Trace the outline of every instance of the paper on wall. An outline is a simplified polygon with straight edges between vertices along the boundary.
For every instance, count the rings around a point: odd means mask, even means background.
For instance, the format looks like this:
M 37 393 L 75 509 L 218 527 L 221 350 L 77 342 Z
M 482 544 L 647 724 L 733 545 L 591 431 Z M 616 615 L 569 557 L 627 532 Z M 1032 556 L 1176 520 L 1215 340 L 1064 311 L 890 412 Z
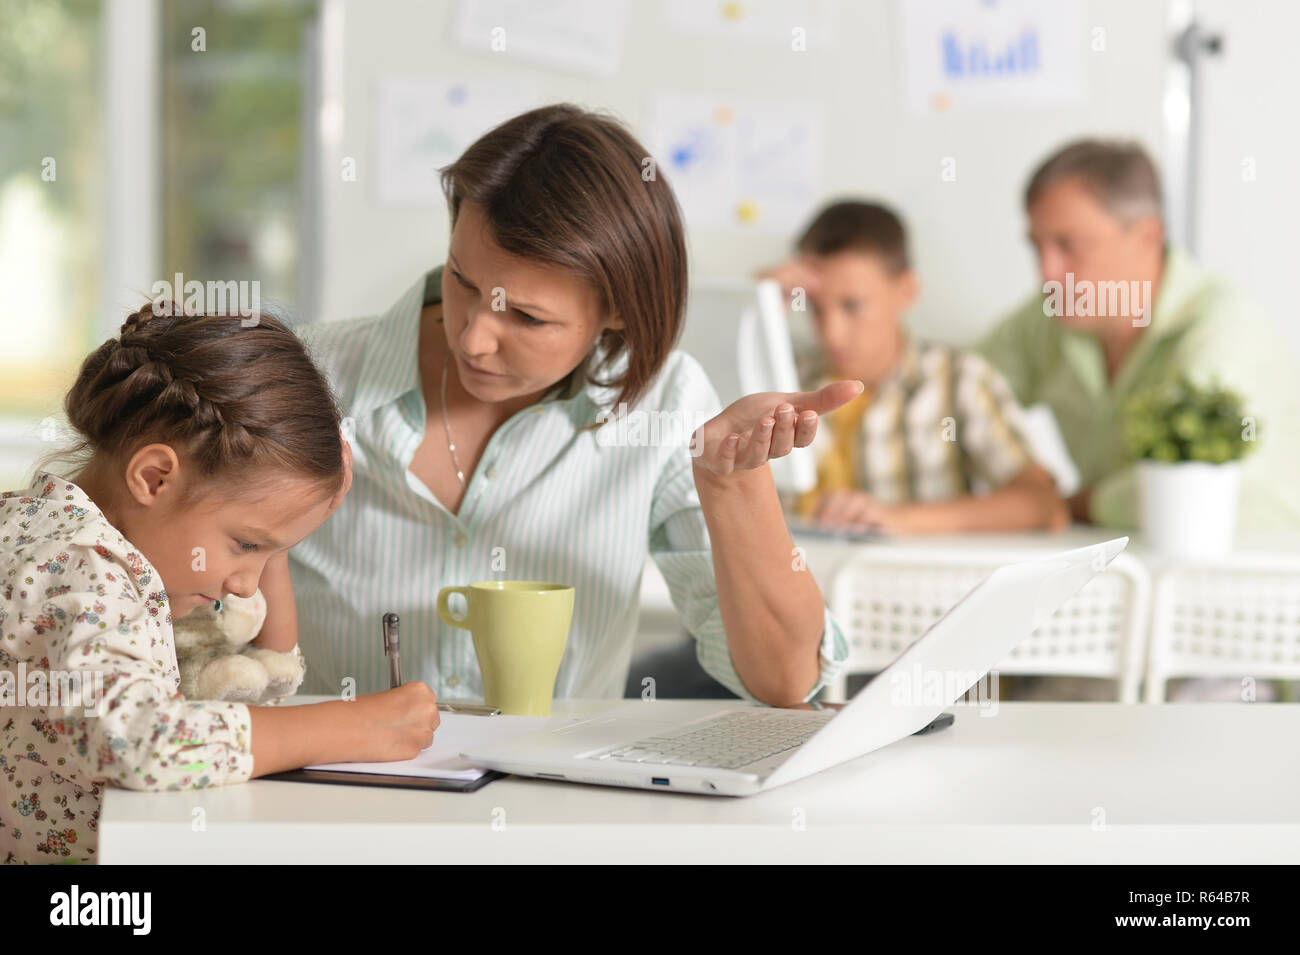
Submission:
M 1095 36 L 1087 27 L 1082 0 L 928 0 L 922 4 L 898 0 L 896 7 L 901 33 L 900 42 L 903 98 L 910 113 L 931 115 L 969 108 L 1078 103 L 1085 97 L 1085 57 Z
M 654 97 L 647 112 L 646 137 L 659 169 L 663 171 L 678 197 L 690 226 L 788 235 L 809 216 L 816 194 L 821 160 L 822 108 L 814 101 L 738 99 L 700 94 L 662 94 Z
M 765 43 L 775 47 L 787 47 L 797 40 L 795 30 L 803 30 L 802 37 L 812 47 L 833 45 L 836 41 L 836 25 L 838 21 L 838 0 L 663 0 L 663 14 L 668 26 L 681 32 L 713 37 L 736 38 Z
M 390 203 L 437 204 L 443 201 L 437 169 L 456 160 L 466 148 L 490 128 L 538 103 L 535 90 L 530 84 L 494 81 L 490 84 L 435 77 L 390 77 L 382 78 L 377 86 L 376 133 L 377 199 Z
M 454 37 L 462 46 L 509 58 L 518 58 L 562 70 L 599 75 L 613 75 L 621 62 L 627 12 L 627 0 L 460 0 Z

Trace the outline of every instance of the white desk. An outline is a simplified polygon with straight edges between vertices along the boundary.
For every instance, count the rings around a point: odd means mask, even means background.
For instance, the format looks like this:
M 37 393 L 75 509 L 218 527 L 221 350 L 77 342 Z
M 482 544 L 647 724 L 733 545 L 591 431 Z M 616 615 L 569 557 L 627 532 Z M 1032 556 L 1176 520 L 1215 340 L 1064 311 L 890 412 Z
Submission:
M 1156 556 L 1147 548 L 1140 532 L 1075 524 L 1062 532 L 978 533 L 943 535 L 920 535 L 853 543 L 822 537 L 794 535 L 794 543 L 803 549 L 809 569 L 825 592 L 837 569 L 861 548 L 884 548 L 896 553 L 914 549 L 937 549 L 960 553 L 964 551 L 1002 551 L 1008 554 L 1008 561 L 1043 553 L 1052 553 L 1090 545 L 1123 536 L 1131 537 L 1124 551 L 1139 559 L 1153 573 L 1178 562 Z M 1292 560 L 1300 551 L 1300 534 L 1292 533 L 1241 532 L 1236 536 L 1233 552 L 1221 559 L 1226 565 L 1239 560 L 1246 561 Z
M 993 718 L 958 706 L 956 726 L 931 736 L 909 738 L 868 756 L 760 795 L 741 799 L 641 791 L 507 777 L 471 795 L 263 781 L 206 790 L 158 793 L 108 789 L 100 822 L 101 863 L 215 863 L 792 862 L 932 862 L 1257 863 L 1300 862 L 1300 705 L 1005 703 Z M 613 701 L 558 701 L 555 715 L 579 714 L 613 705 Z M 206 811 L 206 832 L 191 828 L 196 808 Z

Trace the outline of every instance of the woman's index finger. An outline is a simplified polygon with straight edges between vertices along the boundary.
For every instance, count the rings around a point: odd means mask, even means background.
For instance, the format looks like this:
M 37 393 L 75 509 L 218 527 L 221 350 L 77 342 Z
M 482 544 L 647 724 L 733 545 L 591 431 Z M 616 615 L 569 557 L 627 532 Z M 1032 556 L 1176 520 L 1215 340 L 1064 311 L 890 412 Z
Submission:
M 796 412 L 811 410 L 820 415 L 830 412 L 858 396 L 865 390 L 865 385 L 859 380 L 854 379 L 832 382 L 815 391 L 801 393 L 791 396 L 791 403 L 795 405 Z

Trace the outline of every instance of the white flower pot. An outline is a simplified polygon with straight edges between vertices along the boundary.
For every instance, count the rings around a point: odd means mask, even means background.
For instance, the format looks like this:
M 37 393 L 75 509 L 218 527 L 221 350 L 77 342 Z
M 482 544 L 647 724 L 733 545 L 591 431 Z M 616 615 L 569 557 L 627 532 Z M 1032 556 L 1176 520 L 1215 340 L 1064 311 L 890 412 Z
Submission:
M 1231 552 L 1235 532 L 1240 479 L 1240 463 L 1235 461 L 1217 465 L 1201 462 L 1171 463 L 1143 460 L 1138 463 L 1140 495 L 1140 516 L 1146 544 L 1151 551 L 1162 556 L 1209 558 L 1219 557 Z

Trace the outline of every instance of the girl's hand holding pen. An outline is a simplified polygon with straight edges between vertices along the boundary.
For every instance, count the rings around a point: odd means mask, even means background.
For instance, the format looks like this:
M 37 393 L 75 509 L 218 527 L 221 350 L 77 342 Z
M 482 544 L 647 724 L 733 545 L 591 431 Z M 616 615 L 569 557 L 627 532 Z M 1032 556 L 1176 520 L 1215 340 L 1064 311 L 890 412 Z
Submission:
M 380 762 L 411 759 L 431 744 L 440 719 L 435 693 L 425 682 L 414 681 L 383 692 L 363 695 L 351 700 L 335 700 L 298 706 L 250 706 L 254 777 L 319 763 L 350 762 Z
M 411 681 L 391 690 L 360 696 L 346 705 L 352 712 L 352 728 L 356 735 L 356 754 L 349 761 L 373 762 L 412 759 L 422 750 L 431 745 L 440 720 L 435 692 L 423 681 Z

